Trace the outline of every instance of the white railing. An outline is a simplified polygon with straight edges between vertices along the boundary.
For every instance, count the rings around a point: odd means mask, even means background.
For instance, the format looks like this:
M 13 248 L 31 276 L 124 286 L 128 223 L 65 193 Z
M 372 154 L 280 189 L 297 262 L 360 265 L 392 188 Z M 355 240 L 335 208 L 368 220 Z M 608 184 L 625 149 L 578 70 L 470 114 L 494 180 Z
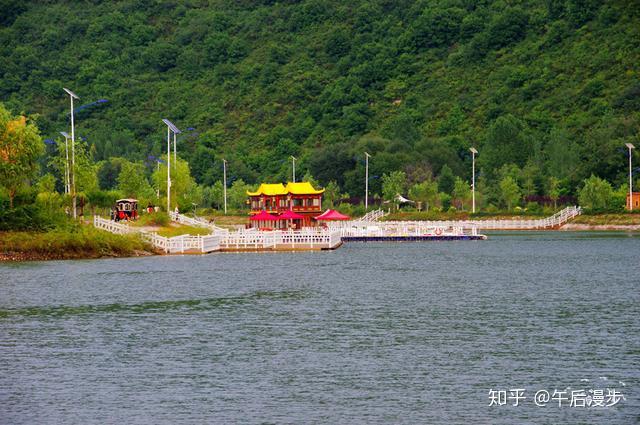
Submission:
M 170 219 L 179 223 L 193 226 L 211 229 L 212 231 L 217 232 L 221 231 L 223 232 L 228 230 L 217 226 L 202 218 L 196 217 L 191 217 L 181 214 L 174 212 L 169 212 Z
M 94 227 L 117 234 L 138 233 L 145 240 L 150 243 L 156 248 L 168 253 L 183 253 L 187 251 L 196 251 L 202 253 L 212 252 L 220 249 L 220 235 L 193 236 L 189 235 L 182 235 L 171 238 L 161 236 L 154 232 L 149 232 L 134 228 L 127 225 L 108 220 L 98 216 L 94 216 Z
M 117 234 L 125 234 L 135 232 L 138 230 L 134 229 L 127 225 L 123 224 L 110 220 L 108 220 L 98 216 L 94 216 L 94 227 L 111 232 Z
M 432 236 L 451 236 L 478 235 L 477 228 L 473 226 L 462 226 L 458 223 L 455 225 L 445 225 L 441 223 L 434 225 L 428 222 L 416 221 L 394 221 L 373 223 L 369 222 L 350 222 L 332 224 L 329 228 L 339 233 L 341 237 L 384 237 L 388 238 L 399 237 Z
M 341 241 L 341 234 L 337 231 L 291 231 L 287 232 L 278 232 L 275 234 L 276 246 L 283 248 L 289 246 L 293 248 L 303 245 L 310 248 L 319 247 L 336 247 Z
M 525 220 L 519 219 L 485 220 L 454 220 L 442 221 L 438 220 L 430 221 L 390 221 L 375 223 L 375 225 L 390 229 L 389 232 L 400 231 L 395 229 L 402 227 L 409 228 L 413 227 L 426 228 L 437 228 L 441 229 L 454 228 L 462 228 L 465 232 L 469 229 L 475 228 L 485 230 L 541 230 L 559 227 L 571 219 L 581 214 L 582 210 L 579 206 L 571 206 L 560 211 L 549 217 L 538 219 Z M 351 222 L 345 222 L 343 226 L 362 227 L 371 226 L 371 222 L 359 220 Z
M 481 229 L 490 230 L 502 230 L 506 229 L 527 230 L 546 229 L 560 227 L 571 219 L 581 214 L 583 210 L 578 206 L 569 206 L 551 216 L 546 218 L 530 220 L 481 220 L 469 221 L 467 222 Z
M 387 214 L 386 212 L 381 209 L 376 209 L 378 210 L 373 210 L 368 212 L 362 217 L 357 221 L 372 222 L 378 221 Z
M 219 236 L 211 235 L 202 236 L 180 235 L 175 237 L 169 238 L 158 235 L 155 233 L 143 232 L 143 238 L 154 245 L 157 248 L 169 253 L 183 253 L 189 251 L 194 251 L 202 253 L 206 253 L 216 251 L 220 249 L 220 240 Z
M 239 250 L 262 249 L 305 249 L 334 248 L 340 245 L 341 241 L 341 236 L 339 231 L 333 230 L 322 230 L 305 228 L 297 231 L 270 231 L 248 230 L 240 232 L 230 232 L 225 235 L 221 235 L 220 244 L 223 249 L 235 249 Z

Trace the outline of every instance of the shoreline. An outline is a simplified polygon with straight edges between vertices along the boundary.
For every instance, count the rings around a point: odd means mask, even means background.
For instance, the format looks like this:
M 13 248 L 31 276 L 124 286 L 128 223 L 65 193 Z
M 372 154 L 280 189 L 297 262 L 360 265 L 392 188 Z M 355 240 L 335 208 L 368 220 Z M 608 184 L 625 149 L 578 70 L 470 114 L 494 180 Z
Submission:
M 114 258 L 134 258 L 141 257 L 173 255 L 158 251 L 146 249 L 134 249 L 128 252 L 117 252 L 117 250 L 113 250 L 107 253 L 102 252 L 78 250 L 74 249 L 66 250 L 62 249 L 53 251 L 21 250 L 10 249 L 5 251 L 0 252 L 0 264 L 5 263 L 12 263 L 36 261 L 72 260 L 91 259 Z M 539 232 L 582 232 L 586 231 L 601 232 L 640 232 L 640 224 L 597 224 L 567 223 L 561 227 L 553 229 L 539 229 L 534 231 Z M 499 233 L 520 232 L 524 230 L 505 230 L 498 231 Z
M 132 258 L 154 256 L 164 254 L 142 250 L 137 250 L 132 253 L 124 254 L 118 254 L 114 253 L 108 254 L 95 254 L 97 255 L 74 252 L 66 252 L 42 253 L 34 252 L 14 251 L 0 252 L 0 264 L 5 263 L 41 261 L 72 260 L 94 259 L 115 258 Z
M 640 232 L 640 224 L 594 224 L 572 223 L 567 223 L 561 227 L 556 230 L 561 231 L 625 231 Z
M 60 260 L 73 259 L 90 259 L 149 256 L 158 254 L 151 245 L 145 242 L 135 235 L 118 235 L 96 229 L 88 225 L 79 225 L 74 227 L 57 229 L 43 232 L 31 231 L 6 231 L 0 232 L 0 264 L 12 262 Z

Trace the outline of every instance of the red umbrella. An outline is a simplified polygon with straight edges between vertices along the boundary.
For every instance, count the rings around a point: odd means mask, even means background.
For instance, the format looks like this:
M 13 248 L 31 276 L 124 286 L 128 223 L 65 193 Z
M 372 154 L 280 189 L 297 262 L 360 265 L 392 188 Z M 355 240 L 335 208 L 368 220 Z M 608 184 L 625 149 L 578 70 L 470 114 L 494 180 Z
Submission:
M 250 217 L 251 222 L 252 221 L 274 221 L 278 220 L 278 217 L 274 216 L 263 210 L 261 212 Z
M 349 216 L 342 214 L 337 211 L 330 209 L 329 209 L 322 214 L 314 218 L 317 220 L 320 221 L 343 220 L 349 220 L 350 218 Z
M 283 220 L 300 220 L 305 218 L 301 215 L 290 210 L 287 210 L 278 217 L 278 219 Z

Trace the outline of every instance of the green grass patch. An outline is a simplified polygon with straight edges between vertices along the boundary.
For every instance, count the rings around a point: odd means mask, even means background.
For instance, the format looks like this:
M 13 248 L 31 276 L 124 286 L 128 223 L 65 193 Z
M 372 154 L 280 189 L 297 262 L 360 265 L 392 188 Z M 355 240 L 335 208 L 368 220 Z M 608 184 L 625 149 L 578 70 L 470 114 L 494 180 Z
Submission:
M 128 222 L 129 225 L 137 227 L 148 226 L 168 226 L 170 222 L 169 218 L 167 214 L 162 212 L 156 213 L 144 213 L 136 220 Z
M 609 213 L 607 214 L 584 214 L 577 217 L 570 222 L 577 224 L 596 225 L 640 225 L 640 213 Z
M 180 225 L 178 226 L 168 226 L 159 228 L 155 230 L 160 236 L 169 237 L 173 237 L 182 235 L 186 234 L 191 235 L 206 235 L 211 234 L 211 230 L 206 228 L 197 227 L 191 226 Z

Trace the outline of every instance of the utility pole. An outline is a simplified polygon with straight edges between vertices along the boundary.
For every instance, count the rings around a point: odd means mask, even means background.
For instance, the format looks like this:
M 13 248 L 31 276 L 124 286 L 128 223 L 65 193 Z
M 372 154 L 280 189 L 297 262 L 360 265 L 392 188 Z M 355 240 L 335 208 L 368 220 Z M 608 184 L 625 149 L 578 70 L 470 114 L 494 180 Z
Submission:
M 475 155 L 479 152 L 473 147 L 471 147 L 470 150 L 472 153 L 472 213 L 476 213 L 475 202 Z
M 167 126 L 167 213 L 170 214 L 171 179 L 170 175 L 171 163 L 171 131 L 174 135 L 174 163 L 175 161 L 175 155 L 176 135 L 181 132 L 172 122 L 167 119 L 162 119 L 163 123 Z
M 75 139 L 74 116 L 74 98 L 79 100 L 79 97 L 69 89 L 63 87 L 63 90 L 70 95 L 71 113 L 71 129 L 72 151 L 71 167 L 70 171 L 71 179 L 71 190 L 72 200 L 73 218 L 76 219 L 77 217 L 77 200 L 75 184 Z
M 227 162 L 226 159 L 223 159 L 223 182 L 224 202 L 224 210 L 225 216 L 227 213 L 227 187 L 226 170 L 226 166 Z
M 633 191 L 632 170 L 632 150 L 636 148 L 635 147 L 634 145 L 630 143 L 626 143 L 629 153 L 629 200 L 630 206 L 629 204 L 629 208 L 631 212 L 633 209 Z
M 69 194 L 70 192 L 70 176 L 69 157 L 68 140 L 71 136 L 66 132 L 60 132 L 60 133 L 65 139 L 65 154 L 66 158 L 65 163 L 65 194 Z
M 369 177 L 368 179 L 369 165 L 369 159 L 370 155 L 366 151 L 365 154 L 365 213 L 367 212 L 368 208 L 368 185 Z
M 167 128 L 167 212 L 170 216 L 171 211 L 170 206 L 171 184 L 171 180 L 170 173 L 171 165 L 170 138 L 170 132 L 171 130 L 169 126 Z

